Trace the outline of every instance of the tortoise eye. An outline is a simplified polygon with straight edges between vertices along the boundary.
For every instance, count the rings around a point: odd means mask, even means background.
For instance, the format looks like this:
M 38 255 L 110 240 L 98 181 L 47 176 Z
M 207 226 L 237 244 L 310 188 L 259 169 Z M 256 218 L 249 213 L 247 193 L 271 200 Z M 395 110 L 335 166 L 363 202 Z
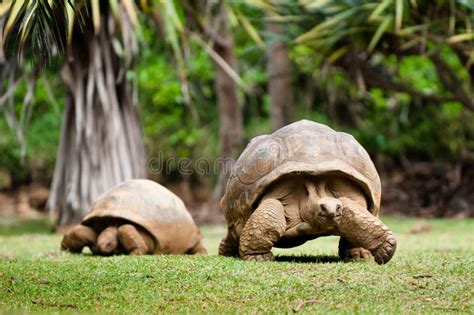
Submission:
M 321 178 L 317 180 L 315 184 L 317 195 L 320 197 L 325 197 L 327 194 L 326 190 L 327 184 L 327 180 L 322 178 Z
M 339 196 L 336 196 L 337 192 L 336 188 L 335 190 L 334 187 L 334 186 L 330 184 L 327 184 L 325 187 L 325 193 L 329 196 L 336 197 L 336 198 Z
M 332 180 L 327 180 L 325 187 L 325 192 L 330 196 L 337 198 L 341 197 L 340 191 L 341 193 L 340 185 L 336 181 Z
M 319 197 L 319 191 L 318 186 L 319 186 L 316 182 L 316 185 L 313 181 L 309 180 L 306 180 L 304 183 L 306 195 L 308 196 L 311 194 L 317 194 Z
M 307 187 L 305 184 L 304 189 L 304 193 L 307 198 L 309 196 L 309 192 Z

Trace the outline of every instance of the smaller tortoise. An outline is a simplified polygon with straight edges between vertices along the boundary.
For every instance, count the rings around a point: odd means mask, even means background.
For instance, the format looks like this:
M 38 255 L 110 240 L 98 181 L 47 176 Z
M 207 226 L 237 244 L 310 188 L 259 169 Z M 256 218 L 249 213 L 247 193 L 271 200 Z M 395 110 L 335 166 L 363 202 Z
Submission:
M 229 178 L 224 196 L 220 202 L 228 224 L 228 233 L 219 246 L 219 254 L 227 256 L 239 256 L 244 259 L 255 260 L 274 260 L 271 250 L 273 246 L 286 248 L 298 246 L 309 240 L 322 236 L 336 235 L 341 237 L 339 244 L 339 254 L 341 258 L 374 258 L 377 263 L 382 264 L 390 260 L 396 250 L 396 241 L 394 235 L 378 218 L 380 206 L 381 190 L 380 180 L 374 165 L 366 151 L 351 135 L 336 131 L 324 125 L 306 120 L 301 120 L 280 129 L 269 135 L 260 136 L 253 139 L 238 159 Z
M 207 253 L 201 242 L 202 237 L 192 218 L 181 199 L 167 189 L 153 181 L 140 179 L 126 181 L 121 183 L 102 195 L 92 206 L 90 212 L 83 218 L 82 222 L 64 236 L 61 245 L 61 249 L 73 252 L 80 253 L 85 246 L 89 247 L 94 255 L 110 255 L 124 253 L 133 255 L 154 254 L 188 254 Z

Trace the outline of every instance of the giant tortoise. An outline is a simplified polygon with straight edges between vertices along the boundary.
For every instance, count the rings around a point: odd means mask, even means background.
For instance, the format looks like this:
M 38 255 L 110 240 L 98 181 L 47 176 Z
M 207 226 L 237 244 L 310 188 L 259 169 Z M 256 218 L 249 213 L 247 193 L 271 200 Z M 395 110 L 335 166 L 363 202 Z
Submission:
M 227 256 L 239 256 L 244 259 L 253 260 L 274 260 L 271 250 L 273 246 L 285 248 L 297 246 L 317 237 L 333 235 L 340 236 L 339 254 L 342 259 L 359 258 L 374 258 L 377 263 L 382 264 L 390 260 L 396 249 L 396 241 L 394 235 L 379 218 L 381 194 L 381 182 L 375 167 L 368 154 L 360 144 L 350 135 L 342 132 L 337 132 L 325 125 L 306 120 L 301 120 L 277 130 L 273 134 L 260 136 L 253 138 L 235 164 L 227 184 L 226 191 L 221 201 L 221 206 L 228 224 L 227 236 L 220 243 L 219 254 Z
M 167 189 L 153 181 L 141 179 L 126 180 L 102 195 L 92 206 L 90 212 L 83 218 L 82 222 L 63 237 L 61 248 L 72 252 L 82 252 L 83 247 L 88 246 L 93 254 L 108 255 L 123 253 L 134 255 L 151 254 L 186 254 L 207 253 L 201 242 L 201 234 L 180 198 Z

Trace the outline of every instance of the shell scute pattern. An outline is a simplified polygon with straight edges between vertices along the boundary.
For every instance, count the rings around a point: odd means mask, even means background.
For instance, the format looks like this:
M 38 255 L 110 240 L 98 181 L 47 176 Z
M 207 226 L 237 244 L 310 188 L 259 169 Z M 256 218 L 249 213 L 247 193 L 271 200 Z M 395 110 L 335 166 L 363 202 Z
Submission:
M 269 185 L 285 174 L 307 174 L 316 176 L 332 172 L 337 172 L 354 179 L 361 186 L 368 196 L 372 214 L 378 215 L 380 205 L 381 189 L 380 180 L 374 165 L 365 149 L 351 135 L 341 132 L 337 132 L 327 126 L 307 120 L 301 120 L 280 129 L 270 135 L 258 136 L 251 141 L 234 166 L 226 191 L 221 203 L 226 218 L 231 226 L 246 220 L 254 210 L 254 204 Z

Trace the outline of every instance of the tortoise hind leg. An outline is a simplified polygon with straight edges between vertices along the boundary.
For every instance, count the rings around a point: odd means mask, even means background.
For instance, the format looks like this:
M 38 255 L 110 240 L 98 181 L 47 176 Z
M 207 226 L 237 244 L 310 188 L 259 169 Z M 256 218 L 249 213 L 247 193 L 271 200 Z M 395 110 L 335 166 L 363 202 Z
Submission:
M 86 246 L 90 247 L 91 249 L 95 247 L 96 240 L 97 236 L 95 231 L 91 228 L 85 225 L 79 224 L 72 229 L 67 233 L 64 236 L 61 243 L 61 250 L 67 250 L 74 253 L 81 253 L 83 248 Z
M 262 201 L 256 210 L 252 214 L 242 230 L 239 246 L 239 254 L 242 259 L 251 260 L 272 260 L 275 258 L 271 252 L 273 244 L 277 242 L 284 234 L 286 226 L 286 221 L 284 212 L 284 208 L 281 202 L 276 199 L 269 198 Z
M 202 254 L 206 255 L 207 254 L 207 250 L 206 249 L 203 245 L 201 241 L 199 241 L 196 245 L 189 250 L 188 250 L 187 254 L 193 255 L 196 254 Z
M 370 259 L 372 256 L 370 252 L 366 249 L 362 247 L 358 246 L 355 245 L 345 239 L 341 237 L 339 242 L 339 246 L 338 250 L 339 256 L 342 259 Z
M 139 230 L 134 226 L 130 224 L 124 224 L 118 228 L 118 237 L 121 244 L 127 253 L 131 255 L 141 255 L 153 253 L 155 245 L 152 237 L 145 233 Z
M 222 239 L 219 246 L 218 253 L 223 256 L 238 257 L 239 255 L 239 243 L 237 239 L 234 238 L 230 230 L 228 228 L 228 231 L 226 237 Z

